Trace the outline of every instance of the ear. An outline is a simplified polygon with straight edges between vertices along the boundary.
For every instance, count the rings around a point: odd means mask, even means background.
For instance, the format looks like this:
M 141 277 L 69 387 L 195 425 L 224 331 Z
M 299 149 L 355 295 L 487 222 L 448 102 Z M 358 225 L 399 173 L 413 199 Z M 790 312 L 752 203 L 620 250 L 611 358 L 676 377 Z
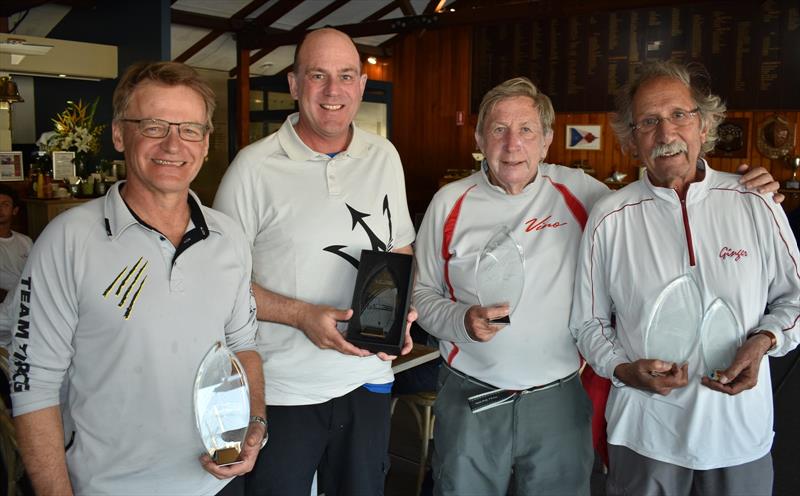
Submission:
M 359 83 L 360 89 L 359 99 L 360 101 L 363 97 L 363 96 L 368 78 L 366 74 L 361 74 Z
M 19 211 L 19 207 L 18 206 L 14 206 L 12 210 L 12 216 L 16 216 L 17 215 Z
M 297 76 L 294 71 L 287 74 L 287 78 L 289 85 L 291 97 L 295 100 L 299 100 L 297 78 L 296 80 Z
M 542 155 L 542 159 L 543 161 L 546 156 L 550 146 L 552 143 L 554 137 L 554 133 L 551 129 L 546 135 L 545 133 L 544 139 Z
M 476 128 L 476 130 L 474 134 L 475 140 L 478 147 L 485 156 L 484 148 L 484 144 L 485 144 L 483 137 Z
M 125 124 L 115 119 L 112 123 L 112 139 L 114 147 L 117 152 L 124 152 L 125 150 L 123 137 L 122 126 Z

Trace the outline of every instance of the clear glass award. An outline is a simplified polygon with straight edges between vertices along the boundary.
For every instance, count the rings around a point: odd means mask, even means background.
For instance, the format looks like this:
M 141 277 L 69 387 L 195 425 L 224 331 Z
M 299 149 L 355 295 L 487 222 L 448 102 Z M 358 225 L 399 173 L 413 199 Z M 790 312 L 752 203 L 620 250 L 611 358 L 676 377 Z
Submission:
M 245 439 L 250 417 L 249 386 L 240 360 L 221 342 L 216 342 L 203 359 L 198 369 L 194 385 L 194 407 L 196 424 L 204 446 L 214 462 L 221 466 L 240 462 L 240 453 Z
M 695 281 L 690 275 L 686 274 L 669 283 L 659 295 L 651 312 L 649 322 L 644 335 L 644 346 L 645 358 L 652 359 L 658 359 L 680 365 L 686 362 L 698 343 L 698 336 L 703 313 L 702 298 L 700 291 Z
M 713 379 L 717 380 L 720 372 L 728 368 L 732 362 L 739 348 L 742 344 L 742 336 L 739 325 L 732 311 L 725 301 L 717 298 L 711 304 L 704 314 L 700 332 L 702 353 L 705 365 L 705 373 Z
M 352 302 L 353 316 L 348 323 L 346 337 L 348 341 L 361 348 L 374 352 L 383 352 L 398 356 L 405 342 L 405 330 L 410 301 L 411 284 L 413 273 L 413 257 L 405 254 L 367 250 L 362 249 Z
M 513 239 L 511 232 L 505 225 L 494 232 L 482 249 L 477 260 L 475 272 L 475 278 L 478 300 L 482 306 L 491 306 L 501 304 L 509 304 L 509 315 L 491 320 L 496 323 L 510 323 L 510 317 L 520 300 L 524 285 L 524 255 L 522 247 Z

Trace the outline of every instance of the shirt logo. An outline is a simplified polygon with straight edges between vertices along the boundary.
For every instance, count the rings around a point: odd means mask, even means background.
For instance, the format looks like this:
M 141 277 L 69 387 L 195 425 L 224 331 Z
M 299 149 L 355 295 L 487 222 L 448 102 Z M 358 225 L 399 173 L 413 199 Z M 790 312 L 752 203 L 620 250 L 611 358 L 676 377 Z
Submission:
M 145 284 L 147 277 L 146 270 L 149 264 L 149 262 L 140 257 L 132 267 L 125 266 L 113 280 L 102 294 L 103 297 L 107 299 L 111 296 L 116 300 L 118 308 L 124 308 L 123 317 L 127 321 L 132 313 L 136 302 Z
M 535 217 L 525 222 L 526 226 L 525 232 L 537 231 L 541 231 L 548 228 L 559 228 L 568 224 L 565 222 L 556 221 L 550 222 L 552 216 L 549 215 L 543 219 L 539 219 Z
M 719 254 L 719 258 L 723 260 L 730 258 L 737 262 L 742 258 L 748 256 L 748 252 L 744 249 L 740 249 L 736 250 L 725 246 L 720 250 Z
M 392 222 L 388 199 L 388 195 L 384 195 L 382 207 L 382 212 L 388 224 L 389 239 L 388 243 L 384 243 L 370 227 L 364 219 L 371 214 L 361 212 L 346 204 L 350 214 L 352 222 L 352 231 L 359 227 L 363 230 L 369 239 L 372 250 L 377 251 L 390 252 L 393 248 Z M 359 265 L 359 260 L 341 250 L 348 247 L 345 245 L 331 245 L 322 249 L 339 256 L 358 269 Z

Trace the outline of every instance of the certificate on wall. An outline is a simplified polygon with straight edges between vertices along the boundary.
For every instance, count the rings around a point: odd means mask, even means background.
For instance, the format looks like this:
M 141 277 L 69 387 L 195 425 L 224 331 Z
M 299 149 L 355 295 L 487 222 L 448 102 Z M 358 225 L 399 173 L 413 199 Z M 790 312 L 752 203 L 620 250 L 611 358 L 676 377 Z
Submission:
M 0 181 L 20 181 L 24 179 L 23 172 L 22 152 L 15 151 L 17 152 L 0 152 Z
M 52 151 L 53 174 L 52 175 L 54 181 L 63 180 L 76 175 L 75 170 L 74 157 L 75 159 L 75 152 L 65 151 Z

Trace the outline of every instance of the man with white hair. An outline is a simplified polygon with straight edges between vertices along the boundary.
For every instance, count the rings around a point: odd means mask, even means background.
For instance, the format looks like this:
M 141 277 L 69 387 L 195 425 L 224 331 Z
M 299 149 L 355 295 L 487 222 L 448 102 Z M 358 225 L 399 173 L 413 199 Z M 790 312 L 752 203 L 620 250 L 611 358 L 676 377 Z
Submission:
M 773 416 L 769 369 L 765 356 L 780 356 L 794 349 L 800 337 L 800 256 L 783 210 L 766 196 L 743 189 L 735 175 L 712 170 L 702 156 L 713 148 L 726 105 L 709 90 L 707 72 L 700 66 L 657 61 L 643 66 L 640 74 L 620 93 L 614 128 L 621 142 L 644 161 L 648 173 L 640 180 L 601 200 L 593 209 L 582 240 L 570 325 L 582 354 L 599 374 L 612 379 L 613 385 L 606 412 L 610 460 L 607 494 L 771 494 L 773 474 L 770 455 Z M 729 349 L 730 359 L 718 359 L 712 348 Z

